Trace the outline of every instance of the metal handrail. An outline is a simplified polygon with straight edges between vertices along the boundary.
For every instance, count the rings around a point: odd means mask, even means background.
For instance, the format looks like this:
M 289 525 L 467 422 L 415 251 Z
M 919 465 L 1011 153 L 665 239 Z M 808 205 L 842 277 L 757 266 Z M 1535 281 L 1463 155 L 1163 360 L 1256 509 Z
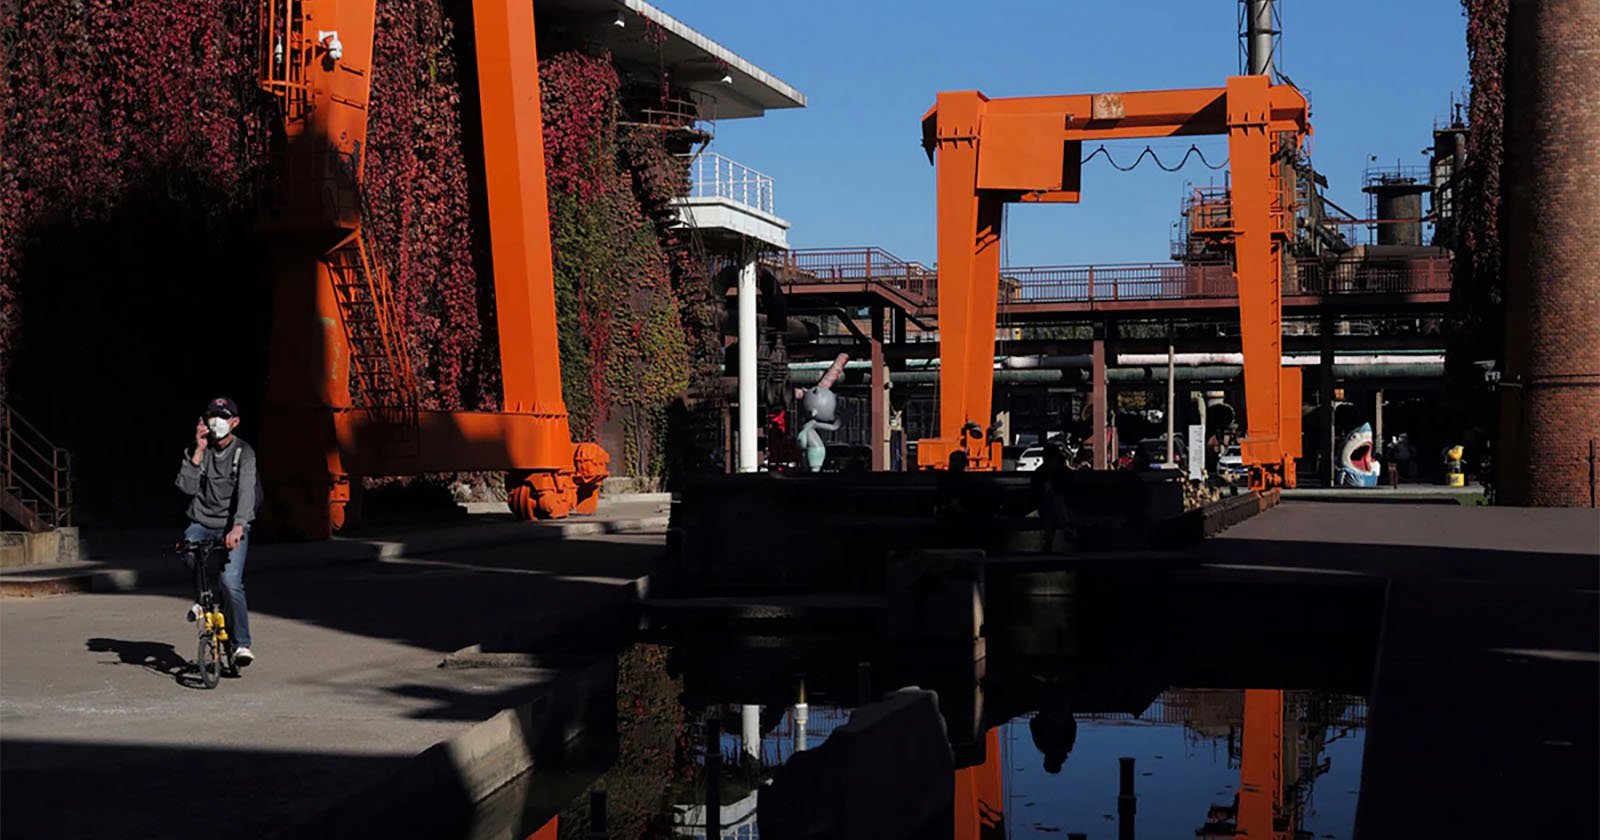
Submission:
M 694 158 L 691 164 L 689 198 L 722 198 L 753 208 L 769 215 L 775 215 L 774 178 L 714 152 L 703 152 Z
M 70 525 L 72 520 L 71 458 L 66 448 L 57 446 L 8 404 L 0 400 L 0 490 L 9 493 L 15 492 L 17 501 L 27 508 L 47 527 L 62 527 Z
M 1001 305 L 1155 300 L 1236 299 L 1238 286 L 1231 265 L 1218 263 L 1139 263 L 1010 267 L 1001 269 L 1003 287 Z M 1283 278 L 1284 296 L 1438 292 L 1448 292 L 1451 286 L 1450 260 L 1445 257 L 1412 257 L 1328 264 L 1314 259 L 1293 262 Z M 877 247 L 845 249 L 799 249 L 786 252 L 776 260 L 790 283 L 878 283 L 924 297 L 930 304 L 936 299 L 937 271 L 896 257 Z

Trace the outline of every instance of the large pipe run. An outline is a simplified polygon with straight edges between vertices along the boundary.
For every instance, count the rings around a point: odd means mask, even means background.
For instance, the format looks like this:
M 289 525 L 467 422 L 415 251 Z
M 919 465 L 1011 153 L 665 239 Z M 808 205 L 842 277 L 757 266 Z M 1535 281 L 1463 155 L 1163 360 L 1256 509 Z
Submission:
M 1334 378 L 1341 380 L 1385 379 L 1443 379 L 1443 364 L 1435 362 L 1359 365 L 1337 365 Z M 1089 368 L 1000 370 L 994 372 L 995 385 L 1065 385 L 1086 384 L 1090 381 Z M 1175 378 L 1178 382 L 1235 380 L 1241 377 L 1242 365 L 1199 365 L 1174 368 Z M 1166 378 L 1165 366 L 1149 367 L 1119 367 L 1107 369 L 1107 380 L 1114 383 L 1129 384 L 1164 382 Z M 897 386 L 930 385 L 939 382 L 939 372 L 934 370 L 895 372 L 894 379 Z M 790 370 L 790 383 L 805 388 L 820 380 L 823 372 L 814 370 Z

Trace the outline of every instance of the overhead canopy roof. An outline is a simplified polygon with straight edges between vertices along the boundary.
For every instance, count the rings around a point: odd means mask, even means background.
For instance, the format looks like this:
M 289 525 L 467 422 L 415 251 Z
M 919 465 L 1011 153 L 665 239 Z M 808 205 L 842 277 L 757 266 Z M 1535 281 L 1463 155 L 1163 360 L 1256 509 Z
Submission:
M 609 50 L 617 66 L 636 80 L 656 80 L 664 66 L 674 86 L 692 96 L 701 120 L 733 119 L 762 116 L 769 109 L 806 107 L 806 97 L 791 86 L 643 0 L 534 0 L 542 37 L 548 24 L 565 29 L 566 35 Z M 617 26 L 618 15 L 624 25 Z

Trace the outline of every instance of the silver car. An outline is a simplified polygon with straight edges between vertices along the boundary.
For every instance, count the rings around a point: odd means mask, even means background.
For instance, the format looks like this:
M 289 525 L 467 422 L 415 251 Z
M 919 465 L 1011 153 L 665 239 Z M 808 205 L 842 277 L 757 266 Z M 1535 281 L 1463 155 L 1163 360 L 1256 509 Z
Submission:
M 1034 446 L 1024 450 L 1018 458 L 1016 470 L 1021 471 L 1035 471 L 1041 467 L 1043 459 L 1044 447 Z

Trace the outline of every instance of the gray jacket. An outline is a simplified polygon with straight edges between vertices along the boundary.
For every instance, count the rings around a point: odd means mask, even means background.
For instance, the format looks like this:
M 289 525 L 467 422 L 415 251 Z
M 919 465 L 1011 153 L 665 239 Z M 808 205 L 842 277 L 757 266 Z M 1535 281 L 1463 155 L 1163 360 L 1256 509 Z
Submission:
M 208 528 L 225 529 L 234 524 L 250 524 L 259 509 L 260 489 L 255 452 L 249 444 L 235 435 L 231 444 L 221 450 L 208 445 L 200 465 L 192 463 L 193 447 L 185 451 L 175 483 L 178 488 L 191 497 L 187 513 L 189 520 Z

